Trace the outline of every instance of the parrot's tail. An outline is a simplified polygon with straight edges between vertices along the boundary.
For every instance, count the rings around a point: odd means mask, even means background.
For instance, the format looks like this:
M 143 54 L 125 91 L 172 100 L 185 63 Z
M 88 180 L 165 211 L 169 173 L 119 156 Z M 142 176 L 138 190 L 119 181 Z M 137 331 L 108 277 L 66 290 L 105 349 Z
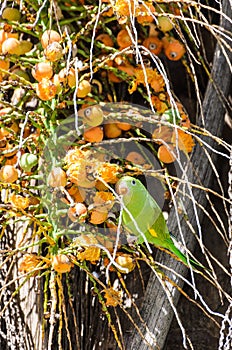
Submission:
M 174 241 L 170 241 L 169 243 L 168 241 L 168 246 L 166 248 L 172 253 L 187 266 L 191 265 L 192 268 L 199 270 L 199 267 L 205 270 L 208 269 L 201 264 L 192 259 L 187 259 L 186 255 L 185 255 L 177 248 L 173 242 Z

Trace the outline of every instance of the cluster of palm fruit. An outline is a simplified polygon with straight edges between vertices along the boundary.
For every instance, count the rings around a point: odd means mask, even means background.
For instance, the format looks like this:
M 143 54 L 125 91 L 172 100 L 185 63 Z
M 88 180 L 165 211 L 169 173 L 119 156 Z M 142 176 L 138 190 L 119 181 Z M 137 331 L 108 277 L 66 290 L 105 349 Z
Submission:
M 139 95 L 144 105 L 154 110 L 161 121 L 154 124 L 151 134 L 157 146 L 156 156 L 164 164 L 175 162 L 177 149 L 190 154 L 194 145 L 193 137 L 186 132 L 190 127 L 190 121 L 182 105 L 176 101 L 174 107 L 165 76 L 161 68 L 161 62 L 167 60 L 177 61 L 185 59 L 186 49 L 184 42 L 179 39 L 178 33 L 180 24 L 175 18 L 187 12 L 190 5 L 182 4 L 178 2 L 169 3 L 146 1 L 103 1 L 99 10 L 99 2 L 67 0 L 57 2 L 52 8 L 39 8 L 38 4 L 8 2 L 1 15 L 0 30 L 0 144 L 1 156 L 0 181 L 3 187 L 8 185 L 12 192 L 4 198 L 6 204 L 11 202 L 13 209 L 5 214 L 6 219 L 15 215 L 41 214 L 41 207 L 39 197 L 34 191 L 35 187 L 30 190 L 30 181 L 38 176 L 38 163 L 47 139 L 53 134 L 56 127 L 77 109 L 81 121 L 84 126 L 81 142 L 67 151 L 63 166 L 54 168 L 51 173 L 48 185 L 54 188 L 63 187 L 71 200 L 66 203 L 67 216 L 72 222 L 86 220 L 95 225 L 107 224 L 112 230 L 116 230 L 115 225 L 111 223 L 108 216 L 114 197 L 107 187 L 95 180 L 91 183 L 87 176 L 83 176 L 86 163 L 93 158 L 88 155 L 91 150 L 81 151 L 81 147 L 89 143 L 96 144 L 105 140 L 134 136 L 134 126 L 128 121 L 113 120 L 105 122 L 105 117 L 100 107 L 101 103 L 131 101 Z M 97 174 L 102 177 L 105 183 L 114 185 L 118 178 L 126 170 L 121 166 L 97 159 Z M 136 167 L 146 168 L 146 161 L 139 152 L 128 152 L 124 158 Z M 51 258 L 58 272 L 68 271 L 71 265 L 66 258 L 56 259 Z M 87 189 L 93 185 L 97 189 L 91 211 L 85 203 Z M 22 270 L 27 271 L 42 261 L 30 255 L 22 264 Z M 57 267 L 59 261 L 68 265 L 67 270 Z M 178 129 L 173 128 L 172 124 L 178 125 Z M 57 249 L 52 256 L 57 256 Z

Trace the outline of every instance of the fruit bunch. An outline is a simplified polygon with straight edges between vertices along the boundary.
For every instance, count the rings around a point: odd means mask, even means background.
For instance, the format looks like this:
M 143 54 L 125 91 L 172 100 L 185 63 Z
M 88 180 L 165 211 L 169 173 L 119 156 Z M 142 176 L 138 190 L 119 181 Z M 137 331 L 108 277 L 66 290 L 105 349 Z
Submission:
M 40 9 L 39 4 L 19 6 L 8 1 L 1 14 L 0 31 L 0 118 L 0 138 L 1 162 L 0 175 L 1 187 L 8 186 L 10 193 L 4 200 L 12 205 L 12 211 L 4 214 L 6 219 L 15 215 L 33 215 L 34 224 L 38 225 L 37 217 L 43 217 L 39 235 L 52 237 L 47 239 L 51 247 L 49 262 L 42 259 L 25 258 L 29 266 L 40 266 L 53 267 L 57 272 L 69 271 L 73 265 L 59 251 L 58 239 L 54 233 L 55 222 L 49 219 L 40 200 L 35 181 L 40 177 L 38 170 L 46 143 L 55 133 L 55 129 L 74 113 L 76 123 L 81 130 L 76 143 L 63 149 L 65 156 L 49 169 L 47 186 L 54 192 L 62 188 L 62 214 L 70 225 L 86 223 L 97 227 L 106 226 L 115 235 L 117 231 L 117 217 L 112 220 L 112 209 L 115 205 L 115 197 L 108 187 L 113 188 L 118 178 L 129 171 L 135 174 L 145 173 L 150 166 L 145 156 L 138 148 L 126 151 L 118 164 L 111 163 L 101 149 L 102 143 L 107 142 L 112 144 L 121 138 L 142 138 L 143 121 L 111 117 L 100 107 L 108 103 L 129 101 L 138 102 L 151 109 L 155 117 L 150 126 L 150 141 L 155 144 L 153 155 L 164 165 L 175 161 L 180 151 L 186 154 L 191 153 L 194 143 L 191 133 L 189 118 L 182 105 L 172 96 L 168 80 L 159 61 L 164 65 L 168 61 L 187 60 L 187 50 L 184 36 L 178 36 L 179 22 L 174 18 L 181 13 L 186 13 L 191 5 L 145 1 L 102 1 L 100 10 L 97 2 L 68 0 L 58 2 L 53 10 L 46 6 Z M 64 270 L 55 267 L 59 261 L 65 264 Z M 78 256 L 87 259 L 89 252 Z M 83 243 L 76 241 L 76 246 Z M 95 256 L 99 257 L 98 249 Z M 62 255 L 56 259 L 52 257 Z M 118 261 L 123 259 L 117 256 Z M 111 248 L 113 244 L 108 242 Z

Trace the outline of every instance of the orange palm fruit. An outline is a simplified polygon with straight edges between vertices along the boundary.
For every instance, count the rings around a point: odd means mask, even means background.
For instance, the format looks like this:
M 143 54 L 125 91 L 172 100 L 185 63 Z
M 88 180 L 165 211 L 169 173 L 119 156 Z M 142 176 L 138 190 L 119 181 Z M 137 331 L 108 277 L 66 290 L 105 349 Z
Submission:
M 10 67 L 10 63 L 9 61 L 0 59 L 0 69 L 2 69 L 6 71 L 8 71 Z M 0 83 L 3 80 L 6 75 L 6 73 L 0 71 Z
M 7 38 L 2 44 L 2 53 L 5 54 L 11 54 L 20 55 L 20 41 L 18 39 L 14 38 Z
M 106 220 L 108 216 L 108 212 L 106 210 L 105 212 L 101 211 L 93 210 L 91 213 L 91 214 L 89 222 L 93 224 L 100 224 L 106 221 Z
M 17 155 L 13 155 L 15 156 L 12 156 L 6 159 L 5 164 L 6 165 L 15 165 L 17 163 L 18 159 Z
M 114 138 L 118 137 L 122 134 L 122 130 L 117 126 L 117 123 L 108 123 L 110 124 L 105 124 L 104 127 L 104 133 L 107 138 Z
M 185 53 L 186 51 L 184 46 L 179 40 L 172 38 L 169 41 L 168 39 L 168 43 L 165 43 L 164 48 L 164 52 L 166 56 L 169 60 L 176 61 L 180 60 Z
M 52 187 L 62 187 L 66 186 L 67 182 L 67 176 L 65 171 L 59 167 L 53 167 L 53 168 L 49 174 L 48 177 L 48 185 Z
M 76 86 L 76 76 L 75 69 L 72 67 L 71 67 L 68 73 L 67 78 L 68 84 L 70 88 L 72 88 Z
M 61 41 L 61 37 L 59 33 L 57 31 L 53 30 L 47 30 L 42 34 L 41 41 L 42 47 L 45 49 L 48 45 L 54 42 L 59 42 Z
M 0 181 L 6 183 L 14 183 L 18 178 L 18 172 L 13 165 L 4 165 L 0 170 Z
M 121 49 L 125 48 L 132 45 L 132 41 L 129 35 L 127 30 L 125 29 L 121 29 L 123 30 L 120 30 L 118 34 L 116 39 L 118 44 Z
M 94 127 L 92 127 L 86 130 L 85 131 L 83 135 L 84 139 L 88 142 L 94 143 L 95 142 L 100 142 L 102 141 L 104 136 L 102 128 L 98 126 Z
M 86 97 L 91 91 L 91 84 L 86 80 L 82 80 L 79 84 L 77 92 L 77 97 L 82 98 Z
M 71 268 L 74 266 L 73 264 L 65 254 L 58 254 L 52 257 L 52 266 L 55 271 L 59 273 L 63 273 L 70 272 Z
M 122 273 L 127 273 L 124 269 L 127 269 L 129 273 L 130 272 L 136 267 L 135 262 L 132 256 L 128 254 L 124 253 L 122 253 L 118 255 L 115 260 L 117 264 L 121 266 L 123 269 L 120 269 L 118 266 L 117 269 Z
M 54 42 L 50 44 L 45 48 L 44 53 L 45 56 L 48 61 L 53 62 L 60 60 L 63 55 L 63 49 L 61 45 L 57 42 Z
M 110 34 L 103 33 L 99 35 L 96 37 L 96 41 L 97 40 L 101 42 L 106 46 L 113 47 L 114 45 L 114 43 L 112 39 L 109 35 Z
M 130 151 L 126 157 L 126 161 L 127 160 L 135 164 L 141 165 L 145 164 L 145 160 L 143 156 L 139 153 L 134 151 L 131 152 Z
M 154 20 L 154 16 L 153 18 L 152 14 L 157 11 L 156 10 L 153 5 L 148 2 L 146 2 L 145 5 L 141 4 L 139 6 L 138 13 L 136 17 L 139 24 L 146 25 L 153 22 Z
M 156 55 L 157 55 L 161 52 L 163 45 L 162 41 L 158 38 L 155 36 L 151 36 L 147 38 L 143 41 L 143 46 L 147 48 L 150 52 Z
M 195 145 L 195 143 L 193 137 L 189 134 L 188 134 L 183 130 L 178 129 L 176 133 L 174 130 L 172 140 L 173 144 L 177 147 L 182 151 L 186 153 L 190 153 Z
M 45 101 L 50 100 L 54 98 L 57 92 L 57 88 L 56 86 L 51 80 L 43 78 L 36 86 L 36 93 L 37 95 L 40 99 Z
M 78 186 L 74 185 L 71 186 L 71 187 L 67 189 L 68 192 L 73 199 L 76 203 L 83 202 L 85 200 L 86 196 L 86 191 L 82 188 Z
M 80 221 L 84 221 L 87 214 L 87 210 L 86 206 L 82 203 L 76 203 L 75 205 L 70 207 L 68 210 L 68 216 L 70 219 L 70 220 L 74 222 L 79 220 Z
M 157 156 L 161 162 L 166 163 L 171 163 L 175 161 L 176 157 L 174 153 L 174 149 L 173 146 L 169 145 L 161 145 L 158 150 Z
M 10 66 L 10 62 L 9 61 L 4 59 L 5 60 L 1 59 L 0 62 L 0 68 L 6 70 L 8 70 Z
M 40 82 L 43 78 L 50 79 L 53 75 L 53 69 L 50 63 L 48 62 L 41 62 L 37 64 L 36 64 L 32 70 L 32 75 L 36 80 Z
M 118 122 L 117 125 L 117 127 L 124 131 L 127 131 L 131 129 L 132 125 L 128 123 L 122 122 Z
M 16 207 L 20 209 L 24 209 L 23 210 L 29 207 L 30 204 L 29 199 L 28 197 L 25 197 L 21 195 L 19 195 L 12 193 L 9 198 L 9 201 Z

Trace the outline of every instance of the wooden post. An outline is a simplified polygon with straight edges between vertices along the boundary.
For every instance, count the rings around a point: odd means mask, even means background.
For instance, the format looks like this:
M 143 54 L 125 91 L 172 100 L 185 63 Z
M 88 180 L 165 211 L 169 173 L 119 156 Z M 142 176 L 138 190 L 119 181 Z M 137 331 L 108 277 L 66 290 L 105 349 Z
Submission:
M 199 117 L 198 125 L 203 126 L 213 135 L 220 137 L 224 123 L 225 111 L 225 102 L 229 93 L 231 81 L 231 72 L 228 62 L 231 62 L 231 52 L 226 49 L 227 59 L 219 43 L 218 43 L 215 50 L 211 78 L 208 84 L 203 103 L 203 109 L 204 121 Z M 162 349 L 173 317 L 173 309 L 160 283 L 154 274 L 152 274 L 148 283 L 144 299 L 144 304 L 142 310 L 142 315 L 148 328 L 155 336 L 157 340 L 157 348 Z M 210 185 L 213 171 L 208 159 L 205 154 L 202 146 L 198 144 L 191 159 L 191 167 L 188 168 L 187 175 L 189 183 L 200 183 L 207 188 Z M 175 207 L 170 214 L 168 222 L 168 226 L 171 232 L 178 233 L 180 225 L 187 246 L 190 251 L 194 251 L 195 240 L 192 234 L 189 234 L 189 228 L 185 220 L 184 216 L 178 215 L 179 224 L 178 222 Z M 126 349 L 141 350 L 148 350 L 149 348 L 144 342 L 136 330 L 128 336 L 126 344 Z M 169 266 L 180 275 L 186 276 L 187 272 L 186 268 L 178 262 L 174 262 L 168 255 L 157 253 L 156 261 L 162 261 L 163 264 Z M 191 198 L 184 198 L 184 205 L 191 225 L 198 232 L 195 212 Z M 195 201 L 203 206 L 206 204 L 205 192 L 196 188 L 193 192 Z M 231 19 L 231 6 L 228 0 L 224 0 L 222 10 L 223 14 Z M 213 148 L 207 148 L 209 156 L 215 160 L 215 155 L 212 150 L 217 145 L 213 139 L 208 138 L 206 143 Z M 231 33 L 231 23 L 222 16 L 220 26 Z M 176 307 L 179 297 L 179 293 L 174 289 L 171 290 L 173 303 Z M 203 211 L 198 211 L 199 225 L 203 218 Z M 177 279 L 175 281 L 182 288 L 183 282 Z M 151 344 L 151 349 L 157 349 L 154 345 Z M 179 190 L 184 189 L 181 185 Z M 149 334 L 147 334 L 147 341 L 149 338 Z

